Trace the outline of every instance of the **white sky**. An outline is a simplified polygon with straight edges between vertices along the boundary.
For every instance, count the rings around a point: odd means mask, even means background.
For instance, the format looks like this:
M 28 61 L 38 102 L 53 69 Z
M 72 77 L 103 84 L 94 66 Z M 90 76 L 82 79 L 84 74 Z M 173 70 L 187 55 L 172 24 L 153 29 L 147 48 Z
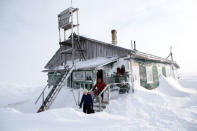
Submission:
M 111 40 L 110 30 L 115 28 L 118 32 L 118 45 L 123 47 L 130 48 L 130 40 L 136 40 L 137 48 L 138 50 L 142 51 L 163 57 L 167 56 L 169 52 L 169 46 L 173 47 L 174 58 L 181 67 L 181 72 L 197 72 L 197 58 L 196 60 L 197 53 L 196 48 L 197 40 L 196 36 L 197 32 L 197 0 L 114 0 L 73 0 L 73 5 L 80 9 L 79 15 L 80 21 L 80 34 L 103 41 L 110 42 Z M 0 0 L 0 61 L 0 82 L 23 84 L 30 84 L 34 85 L 45 84 L 47 78 L 46 74 L 41 72 L 48 61 L 59 47 L 58 40 L 57 13 L 70 6 L 70 0 L 14 0 Z

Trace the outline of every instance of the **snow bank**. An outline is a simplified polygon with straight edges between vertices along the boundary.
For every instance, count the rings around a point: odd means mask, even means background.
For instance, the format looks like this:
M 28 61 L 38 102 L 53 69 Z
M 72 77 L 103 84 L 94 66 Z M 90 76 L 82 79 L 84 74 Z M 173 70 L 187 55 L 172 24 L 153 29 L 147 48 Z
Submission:
M 170 77 L 166 78 L 162 76 L 160 78 L 160 88 L 159 86 L 158 90 L 166 95 L 178 97 L 184 97 L 192 95 L 190 94 L 194 94 L 197 92 L 191 89 L 183 88 L 177 81 Z
M 31 130 L 48 131 L 61 130 L 84 131 L 96 131 L 100 130 L 105 131 L 122 131 L 157 130 L 161 131 L 172 130 L 170 131 L 179 130 L 186 130 L 193 131 L 197 130 L 197 94 L 193 86 L 189 86 L 189 83 L 185 82 L 184 84 L 188 85 L 187 87 L 183 87 L 176 81 L 170 78 L 160 78 L 161 82 L 159 87 L 153 90 L 147 90 L 141 86 L 135 85 L 135 94 L 119 94 L 115 92 L 112 93 L 112 99 L 104 112 L 97 113 L 88 115 L 83 113 L 76 105 L 71 90 L 65 88 L 61 91 L 50 110 L 40 113 L 35 113 L 35 108 L 34 101 L 41 91 L 43 87 L 35 87 L 37 88 L 29 87 L 4 87 L 0 88 L 0 130 L 7 131 L 26 131 Z M 77 98 L 79 91 L 81 96 L 83 90 L 74 90 L 74 94 Z
M 94 130 L 101 130 L 103 125 L 106 129 L 114 129 L 120 125 L 117 124 L 121 121 L 125 121 L 125 119 L 119 116 L 111 115 L 107 113 L 103 112 L 104 113 L 98 113 L 94 115 L 87 115 L 81 112 L 77 111 L 72 108 L 65 108 L 61 109 L 51 110 L 37 114 L 28 114 L 22 113 L 14 109 L 6 108 L 8 109 L 1 109 L 0 112 L 1 118 L 0 123 L 2 124 L 0 129 L 2 129 L 5 131 L 13 131 L 11 130 L 18 131 L 24 131 L 33 130 L 46 131 L 67 130 L 81 131 Z M 111 124 L 118 125 L 111 128 Z
M 34 104 L 36 98 L 40 93 L 43 87 L 43 86 L 38 87 L 34 87 L 23 85 L 4 84 L 3 84 L 1 82 L 0 87 L 0 107 L 1 107 L 7 108 L 6 107 L 14 108 L 23 112 L 35 112 L 36 108 Z
M 197 91 L 197 73 L 189 73 L 185 74 L 182 74 L 180 78 L 179 82 L 183 87 L 192 89 Z

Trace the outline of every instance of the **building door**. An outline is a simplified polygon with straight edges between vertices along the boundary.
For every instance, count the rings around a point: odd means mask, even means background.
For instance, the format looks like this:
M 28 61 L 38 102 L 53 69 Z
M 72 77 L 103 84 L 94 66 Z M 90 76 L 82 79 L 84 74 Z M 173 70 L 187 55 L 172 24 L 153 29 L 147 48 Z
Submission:
M 97 71 L 97 79 L 100 78 L 101 78 L 101 81 L 103 81 L 103 70 L 101 69 Z M 97 81 L 97 80 L 96 79 L 96 81 Z

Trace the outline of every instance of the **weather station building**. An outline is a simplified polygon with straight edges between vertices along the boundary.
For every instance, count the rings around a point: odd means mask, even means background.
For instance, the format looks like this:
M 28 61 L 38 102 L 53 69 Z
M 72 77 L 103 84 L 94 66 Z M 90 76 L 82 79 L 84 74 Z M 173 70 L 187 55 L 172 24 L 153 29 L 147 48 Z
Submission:
M 65 10 L 58 15 L 59 41 L 60 46 L 53 56 L 45 66 L 43 72 L 47 72 L 48 78 L 48 83 L 46 87 L 51 88 L 51 90 L 47 96 L 43 98 L 43 102 L 41 106 L 38 111 L 39 112 L 43 111 L 49 108 L 60 91 L 62 87 L 73 88 L 73 89 L 86 88 L 90 90 L 96 82 L 98 77 L 102 78 L 106 83 L 110 85 L 107 90 L 109 91 L 115 85 L 119 87 L 119 93 L 126 93 L 130 91 L 130 86 L 133 90 L 135 83 L 147 89 L 153 89 L 159 86 L 159 78 L 161 75 L 167 77 L 172 77 L 177 80 L 177 72 L 180 67 L 173 59 L 172 52 L 170 52 L 169 58 L 163 58 L 153 55 L 142 52 L 136 49 L 136 42 L 130 43 L 132 44 L 131 49 L 120 47 L 117 41 L 117 32 L 114 28 L 111 32 L 112 38 L 112 43 L 108 43 L 86 37 L 79 35 L 79 27 L 78 14 L 79 8 L 70 8 Z M 69 31 L 71 31 L 71 33 L 67 39 L 65 34 Z M 44 94 L 44 90 L 39 97 L 40 99 Z M 63 40 L 61 39 L 63 31 Z

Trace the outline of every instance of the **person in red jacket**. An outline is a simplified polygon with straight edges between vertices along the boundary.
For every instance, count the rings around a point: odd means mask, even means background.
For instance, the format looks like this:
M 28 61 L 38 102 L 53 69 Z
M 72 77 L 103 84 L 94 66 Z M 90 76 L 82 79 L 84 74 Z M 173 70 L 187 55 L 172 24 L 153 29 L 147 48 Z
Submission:
M 97 82 L 94 86 L 92 90 L 94 91 L 96 88 L 97 86 L 97 90 L 94 92 L 96 96 L 98 96 L 106 86 L 106 84 L 100 77 L 99 79 L 98 77 Z M 103 103 L 104 92 L 101 96 L 102 97 L 102 101 Z

